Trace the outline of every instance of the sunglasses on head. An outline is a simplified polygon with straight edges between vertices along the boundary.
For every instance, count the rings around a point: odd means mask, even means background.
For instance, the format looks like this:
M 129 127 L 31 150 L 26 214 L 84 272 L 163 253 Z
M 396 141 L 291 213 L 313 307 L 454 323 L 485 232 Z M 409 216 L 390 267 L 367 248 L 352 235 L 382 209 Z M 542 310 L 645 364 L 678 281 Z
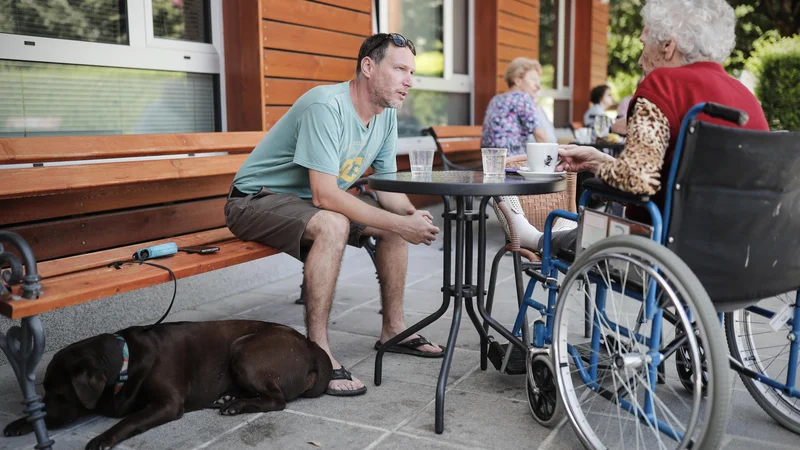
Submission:
M 383 39 L 380 40 L 369 49 L 365 54 L 365 56 L 370 56 L 370 54 L 378 48 L 383 45 L 386 40 L 390 40 L 394 45 L 401 48 L 403 47 L 407 47 L 411 50 L 412 54 L 416 56 L 416 51 L 413 42 L 402 35 L 398 33 L 391 33 L 385 35 Z

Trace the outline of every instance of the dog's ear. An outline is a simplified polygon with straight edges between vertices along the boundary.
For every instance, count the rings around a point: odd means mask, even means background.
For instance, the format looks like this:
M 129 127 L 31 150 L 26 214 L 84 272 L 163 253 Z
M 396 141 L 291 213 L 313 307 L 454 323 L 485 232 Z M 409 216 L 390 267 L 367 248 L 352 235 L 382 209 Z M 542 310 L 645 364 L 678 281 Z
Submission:
M 91 410 L 95 407 L 105 387 L 106 381 L 105 375 L 99 370 L 93 367 L 84 367 L 73 373 L 71 377 L 71 382 L 78 397 L 84 407 Z

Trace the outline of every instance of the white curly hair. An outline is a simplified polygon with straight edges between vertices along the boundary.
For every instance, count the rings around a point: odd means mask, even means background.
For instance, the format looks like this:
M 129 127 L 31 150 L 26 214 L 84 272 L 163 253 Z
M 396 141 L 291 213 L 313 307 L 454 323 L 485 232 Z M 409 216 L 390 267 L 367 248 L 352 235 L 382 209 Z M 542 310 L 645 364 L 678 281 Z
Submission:
M 688 64 L 700 61 L 709 61 L 721 63 L 729 56 L 735 46 L 735 29 L 736 19 L 734 9 L 724 0 L 648 0 L 642 11 L 644 24 L 648 31 L 648 39 L 651 44 L 665 43 L 672 38 L 676 39 L 677 48 L 684 56 Z

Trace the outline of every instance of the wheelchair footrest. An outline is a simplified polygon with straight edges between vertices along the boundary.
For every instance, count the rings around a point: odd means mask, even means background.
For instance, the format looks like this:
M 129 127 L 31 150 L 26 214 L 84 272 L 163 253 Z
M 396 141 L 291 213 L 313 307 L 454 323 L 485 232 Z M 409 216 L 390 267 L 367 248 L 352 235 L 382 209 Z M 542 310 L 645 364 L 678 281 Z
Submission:
M 525 353 L 516 346 L 512 346 L 510 357 L 504 373 L 511 375 L 526 374 L 526 358 Z M 492 341 L 489 346 L 488 353 L 488 358 L 496 369 L 500 370 L 509 345 L 508 343 L 502 344 L 496 341 Z

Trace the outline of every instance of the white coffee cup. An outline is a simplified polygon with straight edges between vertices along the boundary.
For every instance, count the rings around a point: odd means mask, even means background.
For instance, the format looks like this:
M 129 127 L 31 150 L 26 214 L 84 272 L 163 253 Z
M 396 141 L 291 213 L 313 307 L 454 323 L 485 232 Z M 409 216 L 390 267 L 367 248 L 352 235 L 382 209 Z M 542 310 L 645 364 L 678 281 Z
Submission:
M 558 144 L 552 143 L 527 143 L 526 149 L 527 157 L 527 165 L 530 171 L 540 173 L 554 172 L 558 162 Z

